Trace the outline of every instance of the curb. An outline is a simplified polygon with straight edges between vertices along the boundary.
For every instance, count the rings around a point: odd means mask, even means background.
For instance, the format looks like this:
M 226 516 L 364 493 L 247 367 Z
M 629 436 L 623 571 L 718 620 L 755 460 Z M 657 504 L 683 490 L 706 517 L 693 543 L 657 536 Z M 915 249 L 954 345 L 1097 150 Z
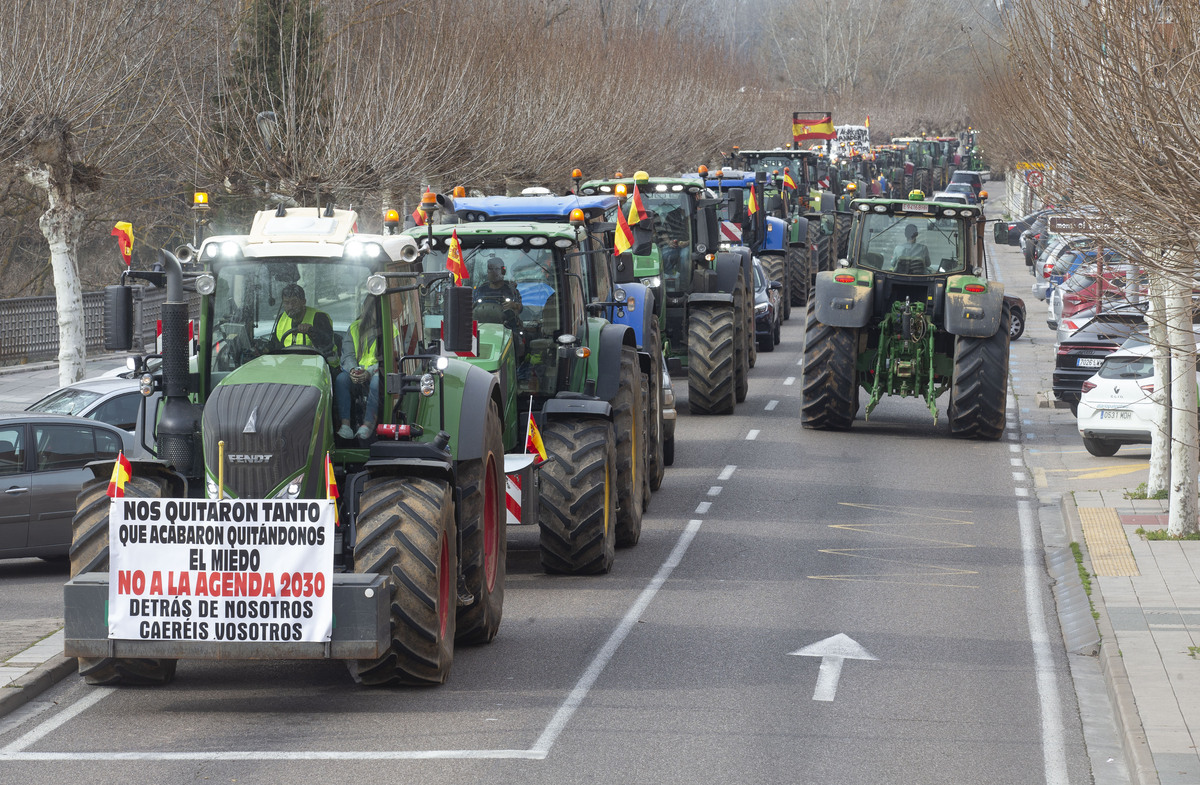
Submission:
M 59 654 L 44 663 L 25 675 L 0 690 L 0 717 L 8 714 L 29 702 L 63 679 L 77 671 L 78 664 L 76 658 Z
M 1100 634 L 1099 660 L 1107 691 L 1115 709 L 1114 716 L 1131 778 L 1138 785 L 1161 785 L 1137 707 L 1135 699 L 1117 642 L 1115 631 L 1107 614 L 1098 580 L 1092 584 L 1093 607 L 1097 614 L 1097 624 Z M 1084 566 L 1091 572 L 1091 564 L 1076 505 L 1070 493 L 1060 496 L 1060 506 L 1071 540 L 1078 543 L 1084 558 Z

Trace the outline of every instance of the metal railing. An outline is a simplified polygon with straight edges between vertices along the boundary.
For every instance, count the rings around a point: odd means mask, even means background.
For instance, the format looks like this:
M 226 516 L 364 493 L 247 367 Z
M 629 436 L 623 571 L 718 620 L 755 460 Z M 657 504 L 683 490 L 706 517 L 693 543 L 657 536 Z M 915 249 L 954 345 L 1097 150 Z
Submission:
M 54 296 L 0 299 L 0 366 L 57 359 L 59 348 L 57 304 Z M 133 347 L 135 351 L 149 352 L 154 350 L 157 330 L 157 324 L 166 295 L 165 289 L 139 286 L 134 288 L 134 319 L 133 332 L 135 343 L 140 339 L 142 345 Z M 103 292 L 90 292 L 83 295 L 84 326 L 87 355 L 92 356 L 103 352 Z M 194 319 L 198 317 L 200 296 L 189 292 L 190 313 Z

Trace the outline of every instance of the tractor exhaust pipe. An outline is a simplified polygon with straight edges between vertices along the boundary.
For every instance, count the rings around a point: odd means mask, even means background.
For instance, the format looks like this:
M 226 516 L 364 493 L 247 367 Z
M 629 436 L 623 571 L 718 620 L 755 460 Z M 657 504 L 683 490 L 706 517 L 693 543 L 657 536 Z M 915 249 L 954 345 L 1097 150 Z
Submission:
M 168 250 L 162 248 L 159 253 L 159 265 L 166 276 L 167 302 L 163 304 L 161 313 L 162 329 L 162 376 L 164 401 L 157 429 L 158 452 L 160 457 L 172 465 L 181 474 L 190 478 L 196 475 L 195 467 L 199 465 L 199 433 L 200 409 L 188 400 L 190 376 L 189 369 L 189 340 L 188 335 L 189 307 L 184 295 L 182 266 L 178 258 Z

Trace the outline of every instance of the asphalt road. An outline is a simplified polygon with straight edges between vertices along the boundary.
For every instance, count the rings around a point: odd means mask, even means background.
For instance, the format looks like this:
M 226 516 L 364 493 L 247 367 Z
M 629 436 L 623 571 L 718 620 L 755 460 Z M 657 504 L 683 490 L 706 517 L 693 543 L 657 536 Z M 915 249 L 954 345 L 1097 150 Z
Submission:
M 458 651 L 449 684 L 435 689 L 378 691 L 356 687 L 341 664 L 317 662 L 181 663 L 175 683 L 160 689 L 99 689 L 70 678 L 47 693 L 16 728 L 0 726 L 0 749 L 23 752 L 0 770 L 0 783 L 235 781 L 257 783 L 332 780 L 367 782 L 894 783 L 1082 783 L 1091 781 L 1078 712 L 1050 599 L 1031 505 L 1012 471 L 1020 416 L 1004 440 L 992 443 L 953 441 L 920 402 L 888 400 L 846 434 L 803 431 L 798 422 L 803 316 L 795 312 L 775 353 L 760 353 L 747 401 L 730 417 L 680 417 L 675 463 L 650 507 L 640 545 L 619 552 L 612 575 L 587 578 L 545 577 L 538 567 L 535 531 L 512 531 L 504 624 L 492 645 Z M 39 604 L 55 569 L 1 565 L 6 599 Z M 1033 345 L 1017 341 L 1012 355 L 1019 363 Z

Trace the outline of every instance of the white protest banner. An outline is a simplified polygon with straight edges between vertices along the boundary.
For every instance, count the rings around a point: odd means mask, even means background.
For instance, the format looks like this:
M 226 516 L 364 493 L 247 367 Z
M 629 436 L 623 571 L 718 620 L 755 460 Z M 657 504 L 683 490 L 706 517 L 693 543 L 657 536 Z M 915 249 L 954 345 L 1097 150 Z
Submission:
M 180 640 L 233 642 L 322 642 L 330 640 L 332 625 L 332 573 L 335 511 L 333 500 L 143 499 L 113 498 L 109 518 L 109 638 L 127 640 Z

